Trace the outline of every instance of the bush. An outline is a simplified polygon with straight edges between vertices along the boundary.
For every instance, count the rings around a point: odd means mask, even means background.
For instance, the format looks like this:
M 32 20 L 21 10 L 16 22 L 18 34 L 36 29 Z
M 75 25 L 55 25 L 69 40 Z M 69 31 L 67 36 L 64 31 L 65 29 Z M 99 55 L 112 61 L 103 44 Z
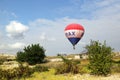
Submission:
M 111 69 L 113 73 L 120 73 L 120 60 L 117 61 L 113 60 L 113 62 L 112 60 L 113 64 Z
M 38 65 L 36 65 L 33 69 L 34 72 L 38 72 L 49 71 L 48 68 L 49 67 Z
M 90 71 L 87 65 L 80 65 L 79 68 L 79 73 L 81 74 L 85 74 L 88 73 L 86 74 L 90 73 Z
M 11 69 L 4 70 L 0 68 L 0 80 L 19 80 L 20 78 L 24 78 L 24 80 L 25 80 L 26 77 L 30 77 L 34 72 L 39 72 L 48 71 L 48 67 L 38 65 L 34 66 L 36 67 L 30 68 L 28 64 L 25 65 L 21 63 L 19 63 L 19 67 Z
M 5 70 L 0 69 L 0 80 L 12 80 L 22 78 L 20 77 L 26 78 L 24 77 L 29 77 L 33 72 L 33 70 L 27 66 L 24 66 L 21 64 L 20 63 L 18 68 L 16 68 Z
M 32 45 L 34 44 L 30 45 L 24 48 L 23 51 L 22 53 L 22 51 L 18 52 L 17 51 L 17 55 L 16 60 L 20 62 L 27 62 L 31 65 L 37 64 L 38 63 L 42 63 L 44 61 L 45 55 L 45 51 L 43 47 L 42 47 L 38 44 L 36 44 Z
M 91 69 L 91 73 L 97 75 L 105 75 L 105 76 L 109 74 L 111 71 L 112 61 L 112 57 L 111 52 L 112 54 L 112 48 L 107 46 L 106 45 L 105 41 L 104 44 L 102 44 L 97 41 L 91 41 L 90 45 L 87 45 L 86 48 L 88 52 L 90 62 L 89 67 Z
M 69 60 L 61 56 L 62 59 L 64 63 L 58 67 L 56 69 L 56 74 L 70 73 L 77 74 L 75 73 L 79 73 L 79 67 L 80 61 L 76 60 L 78 61 L 73 60 Z
M 120 73 L 120 64 L 114 64 L 111 69 L 113 73 Z
M 7 62 L 7 57 L 1 56 L 0 57 L 0 65 L 2 65 L 6 60 Z

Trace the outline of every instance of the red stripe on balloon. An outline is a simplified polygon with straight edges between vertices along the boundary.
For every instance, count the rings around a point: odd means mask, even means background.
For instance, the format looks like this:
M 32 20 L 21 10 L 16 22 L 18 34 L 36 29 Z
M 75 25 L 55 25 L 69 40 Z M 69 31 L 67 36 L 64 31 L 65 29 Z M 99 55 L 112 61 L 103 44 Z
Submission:
M 65 32 L 67 30 L 83 30 L 84 32 L 84 29 L 82 25 L 75 23 L 71 24 L 70 24 L 65 28 Z

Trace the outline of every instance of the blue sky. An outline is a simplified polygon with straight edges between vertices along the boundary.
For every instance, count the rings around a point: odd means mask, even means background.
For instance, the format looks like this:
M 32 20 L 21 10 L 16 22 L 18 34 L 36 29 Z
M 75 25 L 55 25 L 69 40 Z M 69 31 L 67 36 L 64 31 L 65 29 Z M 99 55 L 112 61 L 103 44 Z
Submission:
M 69 54 L 74 53 L 79 53 L 83 51 L 85 46 L 85 45 L 89 44 L 90 40 L 98 40 L 103 43 L 105 39 L 108 45 L 109 45 L 117 51 L 120 51 L 120 44 L 119 46 L 120 36 L 119 34 L 120 30 L 120 1 L 118 0 L 10 0 L 0 0 L 0 53 L 7 53 L 16 54 L 17 51 L 22 50 L 24 46 L 26 46 L 30 44 L 39 43 L 46 49 L 46 54 L 49 55 L 56 55 L 59 53 L 65 53 Z M 78 23 L 84 26 L 85 30 L 85 34 L 81 40 L 76 46 L 76 50 L 72 50 L 72 46 L 70 43 L 66 38 L 64 34 L 64 28 L 71 23 Z
M 14 0 L 10 1 L 6 0 L 1 0 L 0 4 L 1 6 L 1 12 L 5 11 L 9 13 L 11 13 L 11 15 L 12 15 L 11 19 L 13 19 L 12 17 L 15 17 L 15 18 L 20 20 L 24 22 L 28 22 L 28 21 L 37 19 L 38 18 L 43 18 L 52 19 L 64 17 L 68 16 L 72 18 L 72 17 L 75 18 L 90 18 L 91 14 L 91 10 L 89 10 L 89 7 L 85 6 L 84 5 L 85 4 L 89 4 L 91 8 L 92 7 L 91 3 L 95 1 L 94 0 L 88 1 L 90 0 L 65 0 L 67 1 L 63 0 L 50 0 L 52 1 L 46 0 L 24 0 L 26 1 Z M 82 6 L 83 5 L 83 7 L 86 7 L 83 11 Z M 87 13 L 87 17 L 86 15 Z

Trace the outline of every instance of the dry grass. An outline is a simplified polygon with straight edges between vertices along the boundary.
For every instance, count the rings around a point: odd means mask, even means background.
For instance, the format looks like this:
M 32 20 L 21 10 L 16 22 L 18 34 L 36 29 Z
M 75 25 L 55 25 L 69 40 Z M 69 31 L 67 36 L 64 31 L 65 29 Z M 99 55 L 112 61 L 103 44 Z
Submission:
M 18 62 L 14 61 L 7 61 L 9 62 L 4 62 L 3 65 L 0 65 L 0 68 L 7 70 L 8 69 L 12 69 L 16 67 L 18 67 Z
M 88 59 L 84 59 L 82 60 L 81 61 L 81 65 L 88 65 L 89 64 L 89 60 Z
M 60 65 L 64 62 L 59 61 L 57 62 L 49 62 L 41 64 L 37 64 L 39 65 L 44 66 L 51 68 L 55 68 L 60 66 L 58 65 Z
M 40 73 L 36 72 L 31 76 L 33 77 L 27 78 L 25 80 L 69 80 L 70 80 L 70 77 L 62 75 L 53 75 L 55 74 L 55 70 L 54 69 L 50 69 L 50 70 L 46 72 L 42 72 Z M 24 79 L 20 79 L 23 80 Z
M 91 75 L 87 73 L 82 75 L 80 74 L 75 74 L 75 75 L 68 73 L 70 74 L 55 75 L 55 69 L 50 69 L 49 71 L 43 72 L 39 72 L 41 73 L 37 72 L 33 73 L 31 77 L 25 79 L 21 78 L 20 80 L 120 80 L 120 73 L 115 73 L 116 72 L 115 70 L 114 74 L 110 75 L 106 77 L 102 76 L 97 76 Z M 40 65 L 46 66 L 50 68 L 60 67 L 58 66 L 64 62 L 47 62 L 49 63 L 39 64 Z M 17 65 L 17 63 L 13 64 L 14 63 L 10 64 L 10 62 L 7 66 L 7 64 L 5 65 L 1 65 L 0 67 L 4 68 L 2 69 L 12 68 Z M 81 66 L 85 66 L 89 64 L 89 60 L 85 59 L 84 59 L 82 60 L 81 61 Z M 120 57 L 115 57 L 114 60 L 116 61 L 120 60 Z
M 84 74 L 82 75 L 78 74 L 74 75 L 69 73 L 69 74 L 55 75 L 54 72 L 55 74 L 55 70 L 54 69 L 50 69 L 50 71 L 46 72 L 42 72 L 40 73 L 36 72 L 31 76 L 33 77 L 27 78 L 25 79 L 26 80 L 120 80 L 120 72 L 119 74 L 115 74 L 107 76 L 108 77 L 100 76 L 95 76 L 88 74 Z M 20 79 L 23 80 L 24 79 Z
M 95 76 L 87 74 L 82 75 L 76 74 L 78 75 L 73 76 L 73 80 L 120 80 L 120 74 L 114 74 L 106 77 L 100 76 Z

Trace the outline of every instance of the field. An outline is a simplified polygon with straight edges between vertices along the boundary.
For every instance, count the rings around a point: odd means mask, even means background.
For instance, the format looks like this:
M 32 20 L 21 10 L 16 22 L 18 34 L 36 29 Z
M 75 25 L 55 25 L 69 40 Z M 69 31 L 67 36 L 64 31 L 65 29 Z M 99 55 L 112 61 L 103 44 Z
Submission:
M 31 76 L 33 77 L 27 78 L 25 79 L 28 80 L 120 80 L 120 73 L 117 73 L 113 71 L 113 73 L 112 74 L 105 77 L 106 76 L 97 76 L 91 75 L 87 72 L 86 72 L 83 74 L 70 74 L 72 73 L 63 74 L 55 75 L 55 69 L 51 68 L 53 69 L 48 70 L 50 71 L 42 72 L 40 73 L 36 72 Z M 43 65 L 48 65 L 46 66 L 51 65 L 51 67 L 55 67 L 61 63 L 62 62 L 56 62 L 58 63 L 54 62 L 56 63 L 51 62 Z M 90 62 L 88 60 L 81 60 L 81 65 L 86 65 Z
M 87 74 L 82 74 L 84 75 L 79 74 L 75 74 L 75 75 L 69 73 L 69 74 L 55 75 L 54 76 L 55 71 L 56 70 L 52 69 L 51 70 L 47 72 L 43 72 L 39 73 L 35 72 L 32 76 L 33 77 L 27 78 L 25 80 L 28 80 L 120 80 L 120 74 L 114 74 L 106 77 L 100 76 L 95 76 Z M 23 80 L 24 79 L 20 79 Z
M 55 69 L 56 67 L 60 67 L 58 66 L 64 62 L 61 61 L 49 62 L 41 64 L 39 64 L 37 65 L 45 66 L 49 67 L 49 70 L 48 71 L 40 72 L 34 72 L 31 76 L 27 77 L 21 77 L 19 80 L 120 80 L 120 67 L 117 67 L 116 69 L 115 64 L 112 70 L 112 73 L 109 75 L 105 77 L 106 76 L 100 76 L 90 75 L 89 71 L 86 67 L 87 64 L 89 64 L 89 60 L 87 59 L 82 59 L 80 64 L 80 65 L 85 68 L 82 68 L 82 71 L 83 69 L 82 73 L 75 74 L 69 73 L 59 74 L 55 74 L 56 70 Z M 1 65 L 1 68 L 4 69 L 8 69 L 18 66 L 17 64 L 18 64 L 17 62 L 13 61 L 9 61 L 6 63 L 7 62 L 2 63 L 5 65 Z M 118 61 L 119 59 L 120 61 L 120 58 L 119 57 L 115 57 L 114 60 Z M 30 66 L 28 67 L 32 67 L 34 66 Z M 4 80 L 3 78 L 2 80 Z M 19 79 L 15 79 L 17 80 Z

